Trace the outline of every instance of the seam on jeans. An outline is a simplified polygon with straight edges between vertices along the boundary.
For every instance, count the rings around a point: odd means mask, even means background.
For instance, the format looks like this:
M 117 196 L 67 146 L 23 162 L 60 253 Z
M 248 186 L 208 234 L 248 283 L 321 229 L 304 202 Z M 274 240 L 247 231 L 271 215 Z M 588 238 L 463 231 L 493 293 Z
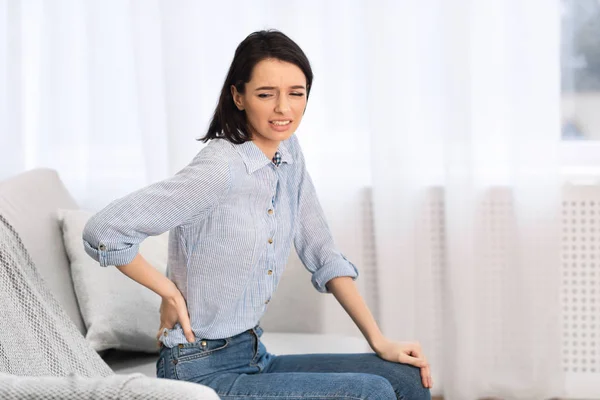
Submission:
M 157 378 L 163 378 L 166 376 L 165 365 L 165 361 L 164 356 L 159 356 L 159 359 L 157 365 L 156 372 Z M 159 372 L 161 371 L 162 368 L 162 373 L 163 377 L 159 376 Z
M 170 348 L 170 357 L 166 360 L 165 364 L 165 377 L 169 378 L 169 376 L 173 377 L 178 380 L 179 379 L 177 375 L 177 373 L 175 369 L 175 364 L 173 363 L 174 357 L 174 348 Z M 170 368 L 169 373 L 170 374 L 167 374 L 167 370 L 166 368 Z
M 255 341 L 255 354 L 252 359 L 249 365 L 254 367 L 258 367 L 258 360 L 260 345 L 260 341 L 259 337 L 254 330 L 255 329 L 251 329 L 250 331 L 254 341 Z

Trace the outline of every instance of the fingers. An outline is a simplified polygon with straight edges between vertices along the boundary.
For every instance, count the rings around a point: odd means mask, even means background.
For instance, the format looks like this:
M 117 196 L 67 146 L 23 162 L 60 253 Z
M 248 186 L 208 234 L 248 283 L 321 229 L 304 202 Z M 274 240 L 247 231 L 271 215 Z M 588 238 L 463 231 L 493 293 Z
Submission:
M 172 329 L 178 321 L 183 331 L 187 341 L 193 343 L 196 341 L 195 335 L 191 328 L 190 318 L 186 306 L 185 300 L 181 295 L 177 298 L 163 298 L 160 308 L 160 313 L 161 319 L 160 324 L 160 328 L 156 336 L 159 341 L 165 329 Z
M 192 343 L 196 341 L 195 336 L 191 328 L 190 320 L 188 314 L 187 316 L 187 312 L 184 316 L 180 316 L 179 322 L 184 332 L 185 337 L 188 342 Z
M 408 361 L 407 363 L 419 368 L 423 386 L 427 388 L 431 388 L 431 377 L 429 363 L 423 356 L 423 358 L 409 357 L 413 359 Z
M 420 370 L 421 377 L 423 385 L 426 388 L 431 388 L 432 386 L 432 380 L 431 378 L 430 367 L 428 366 L 424 367 L 423 366 Z
M 399 362 L 409 364 L 420 368 L 426 366 L 426 361 L 423 356 L 419 343 L 406 343 L 406 346 L 403 352 L 400 353 L 399 358 L 400 358 Z
M 427 388 L 431 388 L 432 383 L 431 382 L 430 370 L 428 362 L 425 358 L 421 358 L 413 357 L 405 354 L 399 358 L 401 363 L 412 365 L 419 368 L 422 382 L 423 386 Z
M 406 364 L 412 365 L 416 367 L 421 368 L 427 365 L 427 361 L 421 358 L 415 357 L 405 354 L 400 354 L 400 357 L 399 362 Z
M 160 338 L 162 334 L 163 330 L 162 326 L 161 326 L 156 336 L 157 342 L 157 346 L 160 350 L 162 343 L 160 342 Z
M 417 342 L 411 344 L 409 353 L 406 358 L 406 361 L 401 361 L 407 363 L 420 368 L 420 373 L 422 381 L 423 386 L 427 388 L 432 388 L 432 383 L 431 374 L 429 364 L 423 354 L 420 344 Z
M 411 355 L 418 358 L 424 358 L 420 344 L 417 342 L 413 343 L 412 343 L 410 347 L 410 355 Z
M 186 303 L 184 298 L 182 296 L 181 298 L 183 305 L 178 304 L 177 308 L 178 318 L 179 323 L 181 326 L 187 341 L 193 344 L 196 340 L 195 335 L 191 328 L 190 318 L 188 312 Z
M 195 336 L 195 335 L 192 330 L 190 325 L 189 318 L 186 325 L 187 327 L 188 328 L 184 327 L 184 323 L 180 323 L 182 326 L 187 341 L 192 343 L 196 341 Z M 173 328 L 168 328 L 161 326 L 156 335 L 157 342 L 163 334 L 166 328 L 167 329 L 171 329 Z

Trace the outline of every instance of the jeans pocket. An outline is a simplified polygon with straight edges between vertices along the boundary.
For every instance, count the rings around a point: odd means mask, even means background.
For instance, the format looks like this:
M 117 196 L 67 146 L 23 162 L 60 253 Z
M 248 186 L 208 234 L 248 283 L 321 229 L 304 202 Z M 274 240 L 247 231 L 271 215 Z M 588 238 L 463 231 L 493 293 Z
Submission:
M 174 370 L 177 379 L 187 381 L 197 381 L 201 378 L 212 373 L 221 368 L 221 364 L 226 361 L 222 352 L 229 344 L 229 339 L 219 339 L 209 340 L 205 339 L 192 343 L 180 344 L 174 348 L 173 358 Z
M 207 339 L 199 340 L 194 343 L 181 344 L 176 347 L 175 358 L 178 362 L 183 362 L 209 356 L 213 353 L 223 349 L 227 347 L 229 343 L 229 338 L 225 339 L 215 339 L 209 340 Z

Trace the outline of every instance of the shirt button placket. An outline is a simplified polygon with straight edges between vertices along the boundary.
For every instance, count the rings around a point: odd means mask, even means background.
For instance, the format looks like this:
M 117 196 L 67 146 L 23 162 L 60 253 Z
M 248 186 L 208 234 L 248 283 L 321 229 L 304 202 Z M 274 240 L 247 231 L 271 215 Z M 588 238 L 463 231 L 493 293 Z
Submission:
M 274 248 L 271 246 L 274 242 L 273 236 L 275 231 L 276 221 L 273 217 L 274 217 L 275 195 L 271 198 L 271 206 L 268 208 L 267 213 L 269 218 L 271 233 L 271 237 L 267 241 L 269 245 L 268 252 L 269 255 L 267 260 L 268 264 L 267 277 L 273 277 L 273 266 L 275 259 Z M 271 290 L 273 290 L 273 280 L 268 278 L 267 285 L 269 285 Z M 270 298 L 264 302 L 265 308 L 270 301 Z

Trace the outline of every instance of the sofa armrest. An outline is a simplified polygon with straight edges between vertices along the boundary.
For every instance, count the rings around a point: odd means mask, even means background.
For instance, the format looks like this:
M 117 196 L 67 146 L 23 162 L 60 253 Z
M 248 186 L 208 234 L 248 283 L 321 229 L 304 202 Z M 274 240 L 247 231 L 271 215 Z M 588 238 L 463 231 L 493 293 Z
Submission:
M 51 398 L 59 398 L 64 400 L 99 399 L 115 400 L 120 399 L 127 400 L 131 399 L 160 400 L 171 398 L 201 400 L 219 400 L 218 395 L 209 387 L 194 383 L 156 378 L 150 378 L 138 373 L 127 375 L 116 375 L 98 378 L 89 378 L 73 375 L 62 377 L 40 377 L 18 376 L 0 373 L 0 398 L 7 400 L 29 399 L 34 400 L 41 400 Z

